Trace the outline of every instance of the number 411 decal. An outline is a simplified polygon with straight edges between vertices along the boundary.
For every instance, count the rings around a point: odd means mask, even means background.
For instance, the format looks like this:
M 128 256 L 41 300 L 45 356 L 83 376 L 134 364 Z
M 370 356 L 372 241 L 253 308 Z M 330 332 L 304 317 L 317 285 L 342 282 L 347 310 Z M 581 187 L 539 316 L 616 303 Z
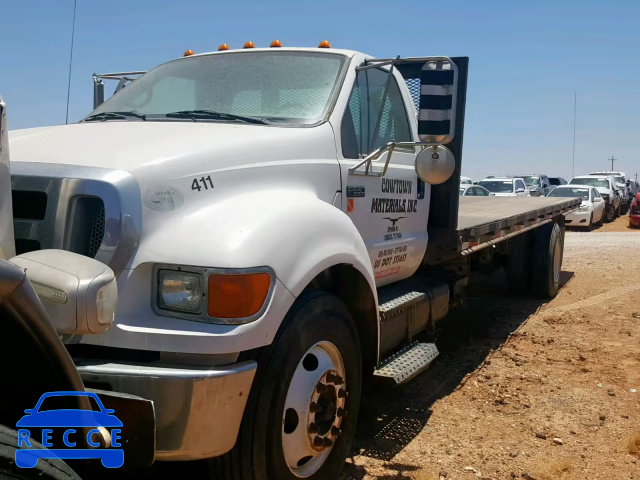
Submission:
M 203 187 L 206 191 L 210 188 L 213 190 L 214 186 L 212 182 L 211 176 L 210 175 L 206 177 L 202 177 L 199 179 L 193 179 L 192 184 L 192 190 L 194 190 L 201 191 Z M 199 185 L 202 184 L 202 186 Z

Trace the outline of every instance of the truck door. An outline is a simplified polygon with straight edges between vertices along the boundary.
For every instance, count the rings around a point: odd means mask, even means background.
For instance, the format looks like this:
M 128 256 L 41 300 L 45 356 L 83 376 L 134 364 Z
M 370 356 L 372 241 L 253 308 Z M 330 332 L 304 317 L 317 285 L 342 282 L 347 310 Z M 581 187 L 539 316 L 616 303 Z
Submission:
M 427 244 L 427 225 L 429 206 L 429 186 L 417 178 L 414 166 L 417 151 L 415 147 L 394 149 L 385 176 L 364 175 L 364 166 L 352 173 L 349 169 L 357 165 L 368 154 L 392 141 L 415 141 L 416 121 L 410 97 L 399 72 L 380 68 L 371 68 L 358 71 L 341 124 L 341 144 L 338 149 L 340 158 L 342 181 L 342 208 L 352 220 L 366 244 L 376 280 L 379 286 L 405 278 L 413 274 L 422 262 Z M 376 172 L 383 169 L 388 154 L 383 154 L 380 159 L 372 162 L 372 167 Z

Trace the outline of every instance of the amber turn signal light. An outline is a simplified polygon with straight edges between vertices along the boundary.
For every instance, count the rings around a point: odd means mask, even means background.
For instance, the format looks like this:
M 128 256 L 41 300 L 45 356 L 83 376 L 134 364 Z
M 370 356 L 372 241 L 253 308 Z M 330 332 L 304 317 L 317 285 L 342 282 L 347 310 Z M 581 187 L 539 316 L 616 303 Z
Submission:
M 270 47 L 282 47 L 282 42 L 279 40 L 275 40 L 271 42 Z
M 190 49 L 189 49 L 185 51 L 183 55 L 185 57 L 189 56 L 194 55 L 194 51 Z
M 255 48 L 255 46 L 253 42 L 251 41 L 249 41 L 244 44 L 243 48 Z
M 224 43 L 219 46 L 218 51 L 221 51 L 230 50 L 230 48 L 228 44 Z
M 265 272 L 247 274 L 213 274 L 208 277 L 208 316 L 215 318 L 222 318 L 233 319 L 249 317 L 258 313 L 264 304 L 268 294 L 271 282 L 271 276 Z
M 318 46 L 318 48 L 331 48 L 329 41 L 325 40 L 322 40 Z

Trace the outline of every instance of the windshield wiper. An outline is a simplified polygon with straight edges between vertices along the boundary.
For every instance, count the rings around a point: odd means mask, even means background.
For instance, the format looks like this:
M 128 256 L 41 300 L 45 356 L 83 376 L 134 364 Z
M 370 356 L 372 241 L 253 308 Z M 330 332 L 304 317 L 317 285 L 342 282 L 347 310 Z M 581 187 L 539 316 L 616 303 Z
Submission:
M 173 112 L 165 114 L 165 118 L 190 118 L 195 120 L 200 119 L 226 120 L 239 121 L 247 123 L 260 124 L 266 124 L 270 123 L 261 118 L 256 117 L 244 116 L 204 109 L 198 109 L 194 110 L 188 110 Z
M 124 119 L 132 117 L 141 119 L 146 121 L 146 115 L 139 114 L 135 112 L 131 111 L 120 111 L 118 112 L 102 112 L 90 115 L 83 120 L 88 121 L 104 120 L 117 119 Z

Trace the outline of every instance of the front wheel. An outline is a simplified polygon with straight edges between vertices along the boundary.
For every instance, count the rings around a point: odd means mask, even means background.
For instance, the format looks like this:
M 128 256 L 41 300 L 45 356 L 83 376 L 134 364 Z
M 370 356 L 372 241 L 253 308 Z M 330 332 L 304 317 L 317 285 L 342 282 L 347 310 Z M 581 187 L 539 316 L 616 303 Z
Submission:
M 323 292 L 311 292 L 300 297 L 285 320 L 274 343 L 258 355 L 258 369 L 244 416 L 238 441 L 232 451 L 220 458 L 211 460 L 212 472 L 215 478 L 280 480 L 300 478 L 317 479 L 332 479 L 338 477 L 346 459 L 355 430 L 361 394 L 362 370 L 359 339 L 350 313 L 337 297 Z
M 594 229 L 595 225 L 593 221 L 593 214 L 592 212 L 589 220 L 588 229 L 590 231 L 592 231 Z
M 630 204 L 631 203 L 627 202 L 621 206 L 621 215 L 626 215 L 628 212 L 630 208 Z
M 615 209 L 614 209 L 613 205 L 607 205 L 605 208 L 605 215 L 604 213 L 605 218 L 605 222 L 609 223 L 613 221 L 615 219 L 616 213 Z

